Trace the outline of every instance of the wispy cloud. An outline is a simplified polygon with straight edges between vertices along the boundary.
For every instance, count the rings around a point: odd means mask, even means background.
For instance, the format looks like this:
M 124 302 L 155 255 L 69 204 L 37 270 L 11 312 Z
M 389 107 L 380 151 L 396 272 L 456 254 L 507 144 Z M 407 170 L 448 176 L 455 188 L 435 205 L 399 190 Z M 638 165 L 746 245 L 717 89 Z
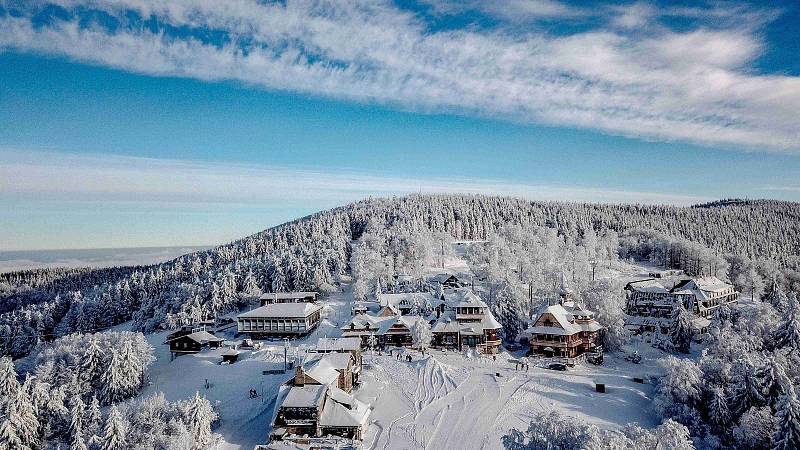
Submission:
M 317 204 L 340 204 L 373 196 L 404 195 L 414 193 L 471 193 L 491 195 L 506 195 L 538 200 L 658 204 L 690 204 L 711 200 L 701 196 L 607 189 L 588 186 L 518 183 L 489 179 L 471 179 L 451 177 L 431 178 L 417 178 L 343 170 L 337 171 L 320 169 L 160 159 L 105 155 L 86 155 L 24 151 L 0 150 L 4 163 L 0 168 L 0 195 L 25 196 L 43 199 L 64 196 L 71 201 L 148 203 L 152 206 L 160 204 L 180 204 L 184 207 L 191 204 L 230 203 L 268 206 L 283 205 L 289 198 L 294 205 L 305 202 Z
M 263 88 L 286 90 L 362 102 L 375 102 L 412 110 L 443 111 L 589 129 L 642 138 L 775 151 L 800 151 L 800 77 L 758 74 L 751 64 L 765 49 L 759 28 L 773 13 L 738 7 L 727 13 L 715 7 L 659 9 L 643 2 L 622 10 L 602 11 L 605 18 L 573 34 L 553 34 L 538 25 L 434 30 L 421 16 L 388 0 L 347 2 L 318 0 L 288 0 L 284 2 L 156 0 L 52 0 L 64 10 L 44 21 L 36 20 L 44 2 L 33 2 L 0 16 L 0 48 L 47 53 L 144 74 L 190 77 L 205 80 L 235 80 Z M 509 3 L 512 17 L 574 17 L 585 12 L 552 0 Z M 667 15 L 703 18 L 680 32 L 659 24 L 657 18 Z M 499 15 L 483 6 L 483 13 Z

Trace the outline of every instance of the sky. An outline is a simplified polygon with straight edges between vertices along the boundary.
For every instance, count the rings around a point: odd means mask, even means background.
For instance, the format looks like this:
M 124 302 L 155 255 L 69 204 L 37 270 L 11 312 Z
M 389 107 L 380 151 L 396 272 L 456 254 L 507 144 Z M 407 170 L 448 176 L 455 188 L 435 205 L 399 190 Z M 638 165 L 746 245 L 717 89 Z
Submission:
M 544 200 L 687 205 L 729 197 L 800 199 L 800 6 L 795 2 L 564 2 L 552 0 L 280 1 L 96 0 L 0 1 L 0 251 L 23 250 L 210 245 L 224 243 L 307 214 L 371 196 L 453 192 L 507 195 Z

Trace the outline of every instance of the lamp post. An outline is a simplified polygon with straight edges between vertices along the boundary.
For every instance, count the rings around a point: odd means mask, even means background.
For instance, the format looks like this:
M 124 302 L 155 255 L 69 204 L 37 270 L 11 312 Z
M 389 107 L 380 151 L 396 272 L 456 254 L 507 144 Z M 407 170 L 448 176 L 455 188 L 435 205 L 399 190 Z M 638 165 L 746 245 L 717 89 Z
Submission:
M 288 365 L 287 361 L 288 357 L 289 339 L 288 338 L 284 338 L 284 372 L 288 371 L 287 370 Z

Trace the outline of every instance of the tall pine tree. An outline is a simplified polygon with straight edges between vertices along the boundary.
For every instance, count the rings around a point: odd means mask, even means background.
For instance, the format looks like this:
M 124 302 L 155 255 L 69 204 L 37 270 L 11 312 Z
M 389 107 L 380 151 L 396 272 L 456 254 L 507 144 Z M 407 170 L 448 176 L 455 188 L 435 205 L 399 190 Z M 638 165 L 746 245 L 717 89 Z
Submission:
M 772 450 L 795 450 L 800 449 L 800 403 L 795 392 L 794 387 L 789 384 L 785 393 L 781 395 L 777 405 L 776 413 L 777 423 L 777 429 L 773 435 L 773 445 Z

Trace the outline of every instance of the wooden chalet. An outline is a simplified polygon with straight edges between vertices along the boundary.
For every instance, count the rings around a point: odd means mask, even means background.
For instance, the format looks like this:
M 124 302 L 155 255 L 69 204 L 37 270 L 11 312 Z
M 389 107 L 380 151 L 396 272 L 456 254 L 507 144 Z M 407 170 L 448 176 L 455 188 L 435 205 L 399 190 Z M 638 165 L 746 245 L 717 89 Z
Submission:
M 360 339 L 363 347 L 367 347 L 369 337 L 374 336 L 377 341 L 377 345 L 382 347 L 389 346 L 412 346 L 412 340 L 411 329 L 417 321 L 425 321 L 421 316 L 403 316 L 391 306 L 387 306 L 376 315 L 366 314 L 360 314 L 353 317 L 350 322 L 341 328 L 343 337 L 356 337 Z
M 222 344 L 224 340 L 202 329 L 197 329 L 191 326 L 185 326 L 179 330 L 168 335 L 165 342 L 170 347 L 171 359 L 184 354 L 198 353 L 204 349 L 213 348 L 219 348 Z
M 433 338 L 433 347 L 461 350 L 467 348 L 472 348 L 482 353 L 497 353 L 501 344 L 499 333 L 502 328 L 489 309 L 487 304 L 469 289 L 461 287 L 443 296 L 443 301 L 434 308 L 435 317 L 431 317 Z
M 345 353 L 350 354 L 353 360 L 353 365 L 352 372 L 354 385 L 359 383 L 361 370 L 363 367 L 362 340 L 358 337 L 340 337 L 338 338 L 320 338 L 317 343 L 316 347 L 313 351 L 317 353 Z
M 308 384 L 333 385 L 347 392 L 351 392 L 354 384 L 354 362 L 351 354 L 347 353 L 320 353 L 318 354 L 312 354 L 300 365 L 296 367 L 295 371 L 294 386 L 302 386 Z
M 604 329 L 594 318 L 593 313 L 570 301 L 563 304 L 550 305 L 539 313 L 532 326 L 521 333 L 520 341 L 530 346 L 530 353 L 550 357 L 574 358 L 585 353 L 594 353 L 602 351 L 602 336 Z
M 301 386 L 295 385 L 281 387 L 276 403 L 277 407 L 273 418 L 273 430 L 270 436 L 270 441 L 313 442 L 313 438 L 320 438 L 326 436 L 336 436 L 356 440 L 362 440 L 367 429 L 371 409 L 370 405 L 363 403 L 348 393 L 332 385 L 322 384 L 306 384 Z
M 467 283 L 459 279 L 455 274 L 447 273 L 440 273 L 435 275 L 429 279 L 429 283 L 434 285 L 437 284 L 441 285 L 445 289 L 456 289 L 466 287 Z

